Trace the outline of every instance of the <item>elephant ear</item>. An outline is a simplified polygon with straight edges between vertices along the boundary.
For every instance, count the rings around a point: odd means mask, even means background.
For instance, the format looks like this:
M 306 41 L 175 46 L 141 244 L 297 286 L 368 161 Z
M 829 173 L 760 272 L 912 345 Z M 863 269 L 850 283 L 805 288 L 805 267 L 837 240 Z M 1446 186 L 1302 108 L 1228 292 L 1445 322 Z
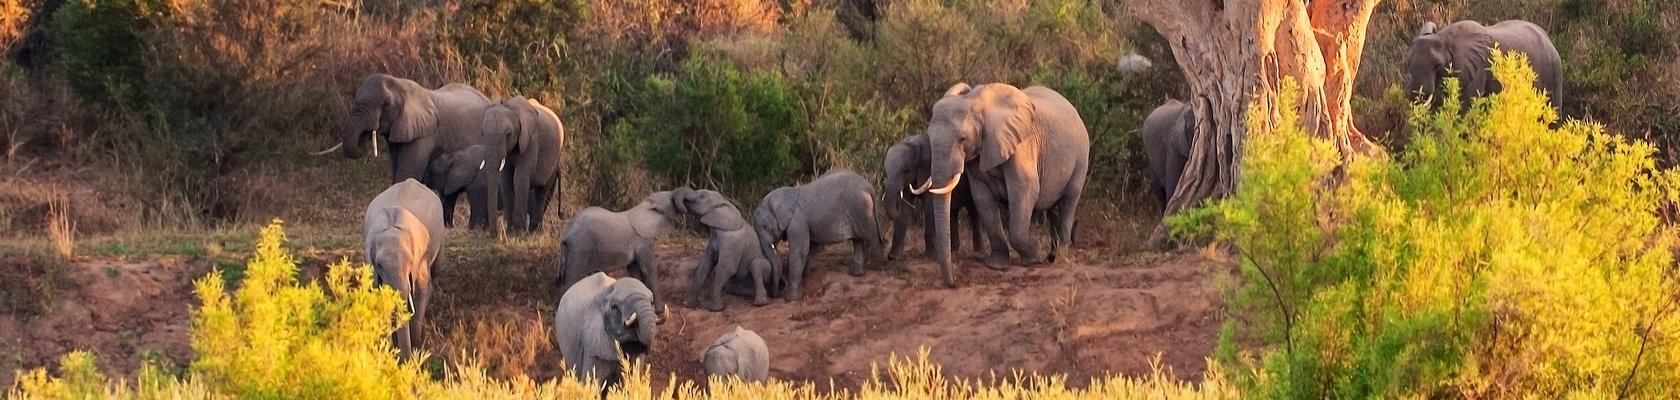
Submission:
M 1457 35 L 1449 41 L 1452 61 L 1451 69 L 1460 79 L 1460 86 L 1464 93 L 1473 95 L 1486 88 L 1492 75 L 1488 70 L 1491 66 L 1491 52 L 1495 44 L 1492 36 L 1488 34 L 1485 27 L 1477 25 L 1472 28 L 1459 30 Z
M 1437 26 L 1433 21 L 1424 23 L 1418 32 L 1417 36 L 1421 37 L 1422 36 L 1434 34 L 1437 30 Z
M 670 191 L 652 193 L 642 201 L 649 208 L 648 212 L 632 215 L 630 221 L 632 228 L 638 236 L 645 238 L 652 238 L 663 234 L 668 218 L 678 202 Z
M 745 228 L 746 223 L 738 208 L 719 194 L 714 192 L 701 198 L 698 210 L 692 210 L 702 214 L 701 222 L 707 226 L 726 231 L 733 231 Z
M 995 90 L 1003 91 L 991 97 L 990 104 L 986 105 L 983 114 L 979 170 L 993 170 L 1011 158 L 1017 147 L 1036 133 L 1033 124 L 1035 108 L 1030 98 L 1023 91 L 1003 85 L 994 85 Z
M 971 86 L 963 82 L 958 82 L 946 90 L 943 95 L 944 97 L 957 96 L 961 96 L 969 92 L 972 88 Z
M 404 143 L 433 135 L 438 123 L 436 106 L 427 90 L 412 82 L 399 82 L 388 89 L 393 113 L 387 140 L 396 143 Z
M 538 122 L 542 116 L 523 98 L 510 99 L 509 104 L 517 104 L 514 108 L 517 112 L 517 117 L 521 127 L 514 133 L 516 137 L 512 142 L 520 152 L 535 152 L 535 139 L 541 126 Z

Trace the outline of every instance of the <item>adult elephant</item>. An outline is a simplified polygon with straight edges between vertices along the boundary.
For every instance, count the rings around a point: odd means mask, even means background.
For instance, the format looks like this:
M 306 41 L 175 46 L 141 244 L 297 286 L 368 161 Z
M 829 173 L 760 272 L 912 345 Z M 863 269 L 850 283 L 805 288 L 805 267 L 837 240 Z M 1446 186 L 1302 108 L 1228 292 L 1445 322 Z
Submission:
M 755 210 L 753 220 L 761 251 L 769 261 L 773 271 L 786 271 L 784 298 L 791 301 L 801 299 L 801 285 L 809 255 L 821 246 L 850 241 L 853 255 L 848 273 L 854 276 L 862 276 L 865 257 L 875 262 L 886 262 L 876 212 L 878 206 L 873 184 L 855 172 L 843 169 L 832 170 L 804 185 L 793 187 L 783 187 L 773 190 L 762 199 Z M 785 270 L 775 246 L 784 239 L 788 244 L 788 261 Z
M 1544 30 L 1535 24 L 1520 20 L 1507 20 L 1491 26 L 1484 26 L 1478 22 L 1466 20 L 1453 23 L 1439 29 L 1431 22 L 1424 25 L 1414 39 L 1407 60 L 1407 69 L 1410 75 L 1409 89 L 1435 106 L 1442 104 L 1438 95 L 1444 77 L 1457 77 L 1461 90 L 1460 103 L 1468 107 L 1472 98 L 1499 92 L 1503 88 L 1490 71 L 1492 48 L 1525 54 L 1536 74 L 1536 88 L 1547 91 L 1554 109 L 1561 105 L 1563 76 L 1561 58 Z
M 593 273 L 566 290 L 557 306 L 553 327 L 556 344 L 562 355 L 567 369 L 575 378 L 585 382 L 601 383 L 604 390 L 620 383 L 622 376 L 620 358 L 637 358 L 651 350 L 656 341 L 659 319 L 656 315 L 648 286 L 634 278 L 613 279 L 602 273 Z
M 1159 205 L 1164 207 L 1177 186 L 1189 157 L 1195 126 L 1195 120 L 1192 107 L 1177 100 L 1168 100 L 1166 103 L 1154 109 L 1144 121 L 1142 131 L 1145 152 L 1155 183 L 1153 190 Z
M 915 182 L 924 182 L 930 178 L 930 164 L 931 154 L 930 143 L 926 134 L 917 134 L 902 140 L 888 149 L 884 162 L 885 179 L 883 185 L 881 206 L 892 223 L 892 242 L 887 257 L 893 260 L 902 258 L 907 228 L 920 216 L 922 220 L 924 255 L 932 258 L 935 228 L 933 208 L 929 207 L 933 195 L 913 193 Z M 967 180 L 963 179 L 952 193 L 951 215 L 957 215 L 967 211 L 972 247 L 976 252 L 983 252 L 985 247 L 978 223 L 978 213 L 973 207 L 973 197 L 967 189 Z M 960 234 L 950 238 L 953 252 L 960 252 Z M 952 229 L 953 234 L 961 229 Z
M 446 239 L 447 230 L 443 225 L 441 203 L 435 193 L 417 181 L 409 179 L 392 185 L 372 200 L 365 213 L 364 224 L 365 255 L 375 270 L 375 282 L 392 288 L 401 294 L 413 316 L 393 333 L 392 338 L 402 357 L 406 359 L 411 352 L 425 318 L 432 291 L 432 279 Z
M 493 142 L 505 143 L 505 155 L 508 166 L 503 172 L 502 198 L 506 201 L 506 223 L 509 231 L 521 233 L 539 230 L 543 220 L 543 215 L 560 187 L 561 175 L 560 169 L 563 140 L 563 126 L 555 113 L 535 100 L 522 97 L 513 97 L 491 106 L 484 113 L 483 132 Z
M 940 195 L 933 205 L 936 227 L 935 251 L 945 285 L 955 287 L 950 272 L 950 195 L 966 172 L 979 215 L 1006 215 L 1007 239 L 997 218 L 980 218 L 982 230 L 989 235 L 991 252 L 983 264 L 992 269 L 1007 269 L 1012 247 L 1027 265 L 1038 263 L 1044 258 L 1029 230 L 1033 210 L 1045 210 L 1052 225 L 1050 262 L 1065 258 L 1063 246 L 1070 242 L 1077 207 L 1087 175 L 1090 143 L 1087 130 L 1073 105 L 1055 91 L 1038 85 L 1024 89 L 998 82 L 974 87 L 958 82 L 934 105 L 927 132 L 931 145 L 931 178 L 913 192 L 927 191 Z
M 409 179 L 432 183 L 428 176 L 430 164 L 437 155 L 459 151 L 473 145 L 486 143 L 482 128 L 484 112 L 492 103 L 484 94 L 466 85 L 450 84 L 435 90 L 428 89 L 413 81 L 382 74 L 374 74 L 366 78 L 356 94 L 349 114 L 340 123 L 341 142 L 339 146 L 347 158 L 360 158 L 369 146 L 377 152 L 378 135 L 389 143 L 393 183 Z M 453 226 L 453 202 L 444 202 L 444 223 Z M 491 191 L 485 200 L 489 205 L 497 204 L 496 191 Z M 479 203 L 475 207 L 493 213 L 494 208 Z M 493 214 L 483 220 L 494 221 Z M 489 187 L 500 187 L 499 181 Z

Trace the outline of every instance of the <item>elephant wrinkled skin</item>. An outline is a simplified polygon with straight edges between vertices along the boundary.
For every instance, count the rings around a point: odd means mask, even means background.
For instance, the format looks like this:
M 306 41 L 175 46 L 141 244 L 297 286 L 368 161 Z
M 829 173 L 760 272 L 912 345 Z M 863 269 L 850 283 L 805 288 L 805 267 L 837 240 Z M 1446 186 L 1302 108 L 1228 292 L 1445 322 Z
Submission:
M 762 382 L 768 379 L 769 372 L 769 353 L 767 345 L 763 339 L 753 331 L 738 326 L 733 330 L 726 333 L 714 341 L 706 350 L 703 356 L 702 365 L 709 376 L 734 376 L 745 382 Z
M 602 383 L 603 389 L 619 384 L 622 374 L 619 359 L 638 357 L 650 351 L 656 340 L 658 320 L 652 302 L 652 294 L 644 283 L 634 278 L 615 279 L 598 272 L 580 280 L 566 290 L 557 306 L 553 327 L 556 344 L 562 355 L 567 368 L 578 380 Z
M 432 278 L 446 239 L 447 229 L 443 226 L 441 202 L 432 191 L 413 179 L 407 179 L 393 185 L 373 199 L 367 208 L 364 220 L 365 255 L 375 270 L 375 284 L 390 286 L 400 293 L 412 315 L 408 322 L 397 329 L 392 335 L 394 343 L 403 358 L 407 358 L 416 344 L 432 292 Z
M 651 194 L 633 208 L 620 212 L 613 212 L 597 207 L 590 207 L 581 211 L 569 221 L 562 238 L 562 267 L 557 281 L 561 288 L 568 288 L 591 273 L 625 268 L 629 276 L 645 283 L 651 290 L 653 300 L 657 305 L 662 300 L 657 285 L 659 272 L 658 261 L 655 254 L 655 243 L 672 228 L 671 220 L 677 213 L 670 190 Z
M 1143 142 L 1151 174 L 1155 181 L 1153 191 L 1160 206 L 1164 207 L 1177 187 L 1185 165 L 1188 161 L 1195 128 L 1195 119 L 1192 106 L 1175 100 L 1169 101 L 1153 110 L 1145 120 L 1142 128 Z
M 769 261 L 760 250 L 757 234 L 743 217 L 736 204 L 720 193 L 709 190 L 694 190 L 684 187 L 671 191 L 678 211 L 699 216 L 709 232 L 709 241 L 693 273 L 684 305 L 692 308 L 697 305 L 701 287 L 711 278 L 709 311 L 720 311 L 724 308 L 722 297 L 726 284 L 733 280 L 747 280 L 752 282 L 753 305 L 760 306 L 770 303 L 767 287 L 773 289 L 780 278 L 779 274 L 773 272 Z
M 1461 90 L 1460 103 L 1468 108 L 1472 98 L 1500 92 L 1502 87 L 1490 70 L 1492 48 L 1526 54 L 1536 75 L 1535 88 L 1547 91 L 1554 109 L 1561 105 L 1563 77 L 1561 57 L 1543 29 L 1532 23 L 1520 20 L 1507 20 L 1491 26 L 1484 26 L 1478 22 L 1466 20 L 1453 23 L 1437 30 L 1434 23 L 1426 23 L 1413 40 L 1406 63 L 1411 78 L 1407 88 L 1416 95 L 1429 100 L 1432 106 L 1439 106 L 1442 100 L 1438 94 L 1444 78 L 1457 76 Z
M 803 297 L 800 288 L 809 256 L 815 246 L 851 241 L 854 256 L 848 273 L 861 277 L 866 256 L 875 262 L 886 262 L 876 214 L 876 196 L 873 184 L 853 171 L 837 168 L 804 185 L 775 189 L 763 198 L 754 213 L 754 225 L 759 237 L 761 251 L 770 262 L 771 268 L 779 271 L 784 267 L 774 246 L 784 240 L 788 243 L 787 277 L 783 297 L 793 301 Z

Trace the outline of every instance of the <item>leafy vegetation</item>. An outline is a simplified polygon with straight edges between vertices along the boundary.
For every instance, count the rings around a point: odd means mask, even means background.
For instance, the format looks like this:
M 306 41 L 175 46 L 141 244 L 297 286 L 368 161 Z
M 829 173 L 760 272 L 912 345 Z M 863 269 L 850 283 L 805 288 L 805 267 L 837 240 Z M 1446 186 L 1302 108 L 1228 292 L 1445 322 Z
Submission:
M 1673 272 L 1675 226 L 1658 213 L 1680 198 L 1680 170 L 1656 168 L 1651 144 L 1606 133 L 1600 125 L 1577 121 L 1561 121 L 1532 86 L 1534 75 L 1520 55 L 1496 55 L 1493 69 L 1506 91 L 1463 106 L 1452 101 L 1436 113 L 1414 106 L 1412 146 L 1395 159 L 1364 159 L 1343 165 L 1331 144 L 1304 134 L 1292 114 L 1272 126 L 1250 114 L 1248 149 L 1241 168 L 1242 189 L 1231 198 L 1173 219 L 1179 233 L 1210 232 L 1240 249 L 1243 281 L 1228 299 L 1238 316 L 1227 323 L 1219 357 L 1240 362 L 1258 371 L 1245 386 L 1266 397 L 1615 397 L 1670 398 L 1680 394 L 1680 313 L 1674 312 L 1680 289 Z

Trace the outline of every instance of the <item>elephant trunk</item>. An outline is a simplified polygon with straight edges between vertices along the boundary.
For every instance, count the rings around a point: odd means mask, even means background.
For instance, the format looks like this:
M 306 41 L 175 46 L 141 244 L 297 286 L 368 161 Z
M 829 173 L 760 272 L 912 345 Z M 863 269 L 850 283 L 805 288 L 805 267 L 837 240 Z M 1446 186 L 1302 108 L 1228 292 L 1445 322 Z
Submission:
M 931 200 L 936 232 L 933 236 L 933 240 L 931 244 L 940 267 L 941 278 L 947 287 L 956 287 L 951 275 L 951 220 L 950 216 L 951 194 L 947 193 L 935 196 L 931 196 Z
M 631 333 L 631 337 L 621 339 L 619 345 L 626 356 L 638 356 L 651 351 L 657 336 L 657 328 L 659 321 L 656 311 L 651 302 L 644 302 L 636 305 L 634 313 L 639 320 L 635 322 L 636 329 Z
M 377 145 L 377 139 L 379 116 L 377 112 L 369 111 L 369 107 L 358 103 L 352 111 L 340 125 L 341 137 L 341 147 L 344 155 L 348 158 L 356 159 L 361 157 L 366 153 L 366 149 L 370 144 Z
M 414 308 L 414 302 L 412 296 L 413 291 L 408 278 L 401 272 L 405 264 L 401 264 L 404 260 L 380 260 L 382 265 L 376 265 L 376 284 L 383 284 L 398 292 L 404 302 L 403 308 L 411 314 L 408 320 L 397 319 L 399 323 L 392 335 L 393 343 L 402 358 L 406 359 L 412 350 L 412 336 L 413 332 L 409 329 L 412 324 Z

